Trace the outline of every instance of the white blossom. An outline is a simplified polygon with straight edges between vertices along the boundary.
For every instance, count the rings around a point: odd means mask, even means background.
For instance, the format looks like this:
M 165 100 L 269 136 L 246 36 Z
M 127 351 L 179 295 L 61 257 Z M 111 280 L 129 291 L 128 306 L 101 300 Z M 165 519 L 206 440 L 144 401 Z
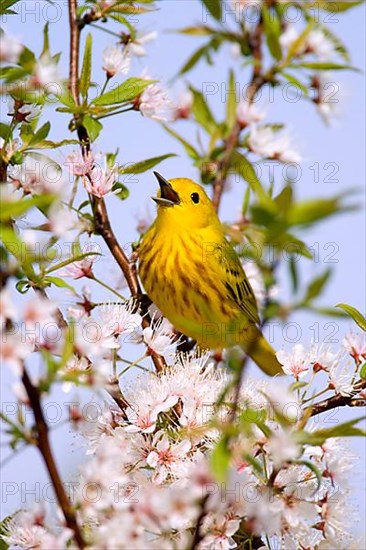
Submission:
M 144 34 L 137 33 L 137 35 L 132 41 L 132 39 L 127 43 L 126 48 L 129 53 L 137 57 L 144 57 L 147 53 L 144 45 L 156 39 L 158 34 L 155 30 Z
M 293 348 L 291 352 L 287 352 L 282 350 L 277 351 L 276 356 L 279 362 L 281 363 L 284 373 L 294 376 L 296 379 L 300 378 L 304 376 L 308 373 L 310 366 L 310 360 L 309 352 L 307 352 L 302 344 L 296 344 Z
M 259 122 L 263 119 L 265 115 L 263 112 L 259 111 L 256 105 L 246 100 L 241 100 L 237 106 L 237 119 L 239 123 L 243 128 L 249 125 Z
M 316 55 L 320 61 L 329 61 L 333 57 L 335 53 L 335 49 L 333 43 L 327 38 L 322 30 L 318 29 L 315 29 L 310 32 L 306 38 L 306 48 Z
M 0 37 L 0 61 L 14 64 L 18 62 L 19 57 L 23 50 L 23 46 L 16 37 L 8 33 L 1 32 Z
M 45 56 L 37 61 L 35 67 L 33 71 L 33 75 L 31 79 L 31 83 L 35 86 L 41 88 L 49 87 L 54 84 L 60 90 L 60 77 L 58 72 L 58 68 L 52 59 Z M 52 90 L 54 93 L 54 86 L 52 86 Z
M 41 195 L 45 194 L 60 195 L 65 191 L 65 182 L 61 171 L 58 165 L 54 162 L 45 158 L 40 159 L 27 155 L 23 163 L 15 167 L 10 174 L 10 178 L 15 188 L 22 189 L 25 193 L 29 193 L 35 195 Z
M 285 134 L 279 134 L 269 127 L 252 128 L 248 141 L 248 143 L 251 151 L 259 155 L 267 158 L 279 160 L 285 163 L 297 163 L 301 161 L 301 156 L 296 150 L 291 148 L 291 141 L 289 136 Z
M 108 46 L 103 52 L 103 70 L 105 70 L 108 78 L 112 78 L 114 76 L 118 74 L 125 74 L 129 71 L 131 63 L 131 59 L 126 49 L 116 46 Z
M 172 119 L 173 115 L 173 105 L 171 100 L 167 91 L 160 83 L 156 82 L 147 86 L 140 96 L 138 106 L 141 113 L 145 116 L 152 119 L 166 122 Z M 141 77 L 149 81 L 151 79 L 146 73 Z
M 364 333 L 357 333 L 357 334 L 350 332 L 345 337 L 342 342 L 342 344 L 346 351 L 359 363 L 362 359 L 366 359 L 366 339 Z

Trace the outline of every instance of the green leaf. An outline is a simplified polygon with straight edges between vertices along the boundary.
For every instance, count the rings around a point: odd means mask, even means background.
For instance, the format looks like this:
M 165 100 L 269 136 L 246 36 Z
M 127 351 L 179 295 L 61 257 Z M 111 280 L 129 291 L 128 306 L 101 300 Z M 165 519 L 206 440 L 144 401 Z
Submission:
M 84 116 L 83 121 L 83 125 L 87 131 L 89 137 L 92 142 L 96 140 L 98 137 L 100 132 L 103 128 L 103 127 L 102 123 L 98 120 L 90 116 Z
M 96 105 L 109 105 L 118 104 L 126 102 L 130 102 L 140 95 L 148 86 L 156 81 L 151 80 L 147 80 L 133 77 L 128 79 L 114 89 L 96 98 L 92 103 Z
M 209 12 L 216 20 L 220 20 L 222 15 L 222 7 L 221 0 L 202 0 L 202 2 L 206 7 Z
M 281 212 L 286 214 L 289 210 L 293 203 L 293 191 L 291 186 L 290 185 L 286 185 L 281 191 L 274 199 L 274 201 L 276 205 Z
M 336 305 L 336 307 L 341 309 L 347 313 L 356 323 L 362 330 L 366 332 L 366 318 L 362 315 L 363 314 L 354 307 L 347 304 L 341 303 Z
M 165 125 L 163 125 L 164 129 L 182 144 L 186 152 L 189 156 L 191 158 L 194 160 L 199 160 L 200 156 L 196 149 L 188 142 L 181 136 L 179 134 L 169 127 Z
M 346 11 L 352 8 L 362 4 L 365 0 L 359 0 L 353 1 L 349 0 L 341 1 L 317 0 L 312 2 L 309 7 L 314 7 L 322 9 L 322 10 L 336 14 L 337 13 Z
M 182 75 L 186 73 L 194 67 L 198 62 L 208 51 L 211 46 L 211 42 L 209 42 L 209 43 L 201 47 L 192 54 L 191 56 L 179 71 L 179 75 Z
M 74 294 L 77 294 L 76 290 L 69 284 L 63 279 L 59 277 L 55 277 L 51 276 L 53 277 L 45 277 L 44 282 L 52 284 L 60 288 L 65 288 L 69 290 Z
M 291 384 L 290 389 L 291 392 L 293 392 L 297 390 L 297 389 L 301 389 L 307 386 L 308 386 L 308 382 L 302 381 L 298 381 Z
M 315 298 L 320 294 L 327 283 L 332 273 L 331 269 L 327 269 L 322 275 L 315 277 L 309 285 L 303 302 L 307 303 Z
M 288 65 L 288 67 L 295 68 L 304 68 L 314 70 L 350 70 L 354 71 L 359 72 L 358 68 L 348 65 L 341 64 L 328 62 L 302 62 L 304 63 L 299 63 Z
M 20 280 L 16 283 L 15 287 L 18 292 L 22 294 L 26 294 L 29 291 L 31 287 L 30 282 L 29 280 L 22 280 L 24 279 Z
M 48 21 L 44 27 L 43 34 L 44 39 L 43 40 L 43 48 L 41 54 L 41 58 L 46 55 L 49 54 L 50 49 L 49 40 L 49 23 Z
M 182 34 L 192 35 L 196 35 L 200 36 L 209 35 L 215 33 L 215 30 L 210 28 L 211 27 L 203 26 L 192 26 L 190 27 L 186 27 L 179 30 L 178 32 Z
M 288 223 L 291 225 L 305 225 L 314 223 L 316 221 L 322 220 L 331 216 L 339 212 L 344 212 L 353 208 L 354 207 L 342 206 L 340 195 L 329 199 L 315 199 L 299 202 L 294 204 L 288 216 Z
M 12 15 L 17 14 L 17 12 L 13 10 L 9 9 L 9 8 L 21 0 L 1 0 L 0 5 L 0 15 Z
M 330 428 L 325 428 L 311 432 L 298 432 L 293 435 L 300 443 L 302 443 L 319 446 L 324 444 L 327 439 L 335 437 L 344 437 L 365 436 L 366 434 L 364 430 L 354 426 L 359 422 L 365 419 L 365 415 Z
M 123 166 L 119 168 L 118 172 L 121 174 L 139 174 L 151 169 L 164 160 L 168 158 L 178 156 L 175 154 L 167 154 L 155 157 L 134 163 L 130 163 Z
M 343 59 L 346 63 L 350 63 L 350 56 L 344 44 L 339 38 L 339 37 L 332 32 L 329 27 L 328 27 L 324 25 L 320 25 L 322 31 L 328 40 L 333 43 L 335 49 L 338 53 Z
M 83 63 L 82 68 L 79 87 L 82 95 L 84 99 L 87 98 L 89 88 L 91 79 L 92 61 L 92 35 L 89 33 L 87 36 L 85 44 Z
M 293 292 L 296 293 L 298 289 L 299 282 L 298 273 L 298 269 L 296 256 L 292 255 L 290 255 L 289 262 L 289 268 L 291 279 Z
M 37 131 L 32 138 L 29 143 L 30 146 L 37 144 L 45 140 L 47 137 L 50 131 L 51 126 L 49 121 L 42 126 Z
M 227 436 L 223 436 L 219 441 L 214 448 L 212 453 L 210 462 L 212 471 L 216 479 L 220 482 L 225 482 L 227 475 L 231 457 L 231 454 L 228 445 L 229 441 Z
M 304 44 L 308 35 L 309 35 L 311 31 L 314 27 L 314 23 L 310 22 L 290 46 L 287 54 L 285 63 L 287 64 L 289 61 L 301 51 Z
M 45 140 L 40 143 L 37 144 L 37 149 L 53 149 L 65 146 L 66 145 L 80 145 L 80 141 L 76 139 L 64 139 L 64 140 L 57 142 L 49 140 Z
M 30 209 L 34 207 L 43 208 L 47 208 L 53 201 L 55 197 L 51 195 L 43 195 L 41 196 L 36 196 L 29 198 L 23 199 L 19 201 L 11 201 L 7 202 L 3 201 L 1 206 L 0 213 L 0 221 L 6 221 L 18 217 L 22 215 Z
M 228 88 L 227 92 L 226 113 L 226 118 L 227 134 L 228 136 L 236 124 L 237 116 L 237 102 L 235 80 L 235 76 L 233 70 L 230 70 L 229 75 Z
M 292 75 L 288 73 L 282 72 L 282 76 L 289 82 L 298 88 L 306 95 L 308 95 L 309 92 L 308 87 L 301 83 L 297 78 Z
M 263 4 L 262 11 L 264 27 L 266 38 L 267 45 L 272 57 L 279 61 L 282 59 L 282 51 L 279 39 L 281 32 L 281 25 L 280 20 L 277 14 L 274 10 L 268 10 Z
M 196 120 L 209 134 L 213 132 L 216 128 L 217 124 L 213 116 L 205 98 L 202 93 L 192 87 L 190 89 L 193 94 L 192 112 Z
M 10 125 L 8 125 L 2 122 L 0 122 L 0 137 L 4 139 L 5 141 L 9 139 L 11 135 L 11 129 Z
M 2 519 L 0 525 L 0 550 L 7 550 L 10 546 L 1 538 L 4 534 L 5 536 L 11 534 L 11 529 L 12 521 L 18 513 L 18 510 L 16 512 Z M 18 435 L 22 437 L 23 435 L 16 425 L 10 422 L 5 416 L 1 415 L 1 417 L 4 421 L 9 423 L 15 430 L 19 431 Z M 1 9 L 0 12 L 1 14 Z
M 250 162 L 244 155 L 237 151 L 233 151 L 231 169 L 236 173 L 240 175 L 249 185 L 253 192 L 257 195 L 258 199 L 264 203 L 270 203 L 271 201 L 270 197 L 268 196 L 263 187 L 257 176 L 252 164 Z
M 359 374 L 361 379 L 366 380 L 366 362 L 361 366 Z
M 113 187 L 113 191 L 117 197 L 121 200 L 123 200 L 127 199 L 130 193 L 128 188 L 123 184 L 119 182 L 117 182 Z
M 127 18 L 118 13 L 111 13 L 110 16 L 112 19 L 126 26 L 128 29 L 131 36 L 132 40 L 135 39 L 136 35 L 136 31 L 132 24 L 129 22 Z

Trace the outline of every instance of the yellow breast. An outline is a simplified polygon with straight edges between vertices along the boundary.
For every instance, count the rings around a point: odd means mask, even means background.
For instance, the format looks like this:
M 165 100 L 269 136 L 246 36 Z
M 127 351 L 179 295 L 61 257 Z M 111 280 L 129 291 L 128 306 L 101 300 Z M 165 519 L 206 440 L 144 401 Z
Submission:
M 146 234 L 139 249 L 139 274 L 144 287 L 149 296 L 167 318 L 177 329 L 201 343 L 202 347 L 224 347 L 238 343 L 243 339 L 242 333 L 248 323 L 241 315 L 234 303 L 227 299 L 227 292 L 214 256 L 207 253 L 216 245 L 212 235 L 206 235 L 204 231 L 186 232 L 181 235 L 177 233 L 163 234 L 153 225 Z

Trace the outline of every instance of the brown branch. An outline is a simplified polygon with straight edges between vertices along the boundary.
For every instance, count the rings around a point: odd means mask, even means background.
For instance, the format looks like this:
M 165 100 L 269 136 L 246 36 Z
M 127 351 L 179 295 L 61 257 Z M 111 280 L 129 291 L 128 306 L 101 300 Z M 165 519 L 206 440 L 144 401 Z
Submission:
M 132 296 L 137 297 L 142 294 L 138 279 L 135 264 L 130 262 L 118 242 L 112 229 L 104 200 L 102 199 L 93 198 L 93 208 L 95 220 L 96 230 L 102 237 L 122 271 L 129 287 Z M 77 18 L 77 0 L 69 0 L 70 45 L 70 89 L 76 103 L 79 104 L 78 78 L 79 66 L 80 32 L 83 26 Z M 90 150 L 90 139 L 86 128 L 78 121 L 77 126 L 78 137 L 81 143 L 81 150 L 84 157 Z M 164 358 L 158 354 L 152 353 L 152 359 L 157 372 L 162 371 L 166 365 Z M 147 311 L 143 311 L 144 315 L 143 324 L 144 328 L 150 325 L 150 320 L 147 314 Z
M 32 408 L 35 420 L 37 432 L 37 445 L 45 463 L 48 472 L 60 507 L 64 516 L 67 527 L 73 531 L 75 540 L 80 550 L 86 547 L 81 529 L 76 519 L 75 512 L 67 496 L 53 456 L 50 444 L 48 426 L 45 420 L 41 405 L 41 396 L 39 390 L 32 383 L 25 368 L 24 369 L 22 379 L 25 388 Z
M 80 34 L 77 16 L 77 0 L 68 0 L 69 10 L 70 39 L 70 58 L 69 81 L 69 87 L 73 98 L 76 104 L 79 105 L 79 87 L 78 83 L 79 67 Z
M 103 238 L 113 256 L 120 267 L 125 277 L 132 296 L 136 298 L 142 295 L 142 291 L 138 279 L 135 263 L 129 261 L 126 255 L 119 244 L 113 231 L 110 223 L 105 203 L 103 199 L 95 199 L 94 204 L 94 210 L 96 226 L 96 230 Z M 151 356 L 157 372 L 162 371 L 166 365 L 164 358 L 156 353 L 152 353 Z M 150 326 L 150 319 L 145 308 L 142 312 L 144 315 L 142 324 L 143 328 Z
M 338 394 L 334 396 L 310 406 L 305 409 L 305 411 L 311 411 L 310 416 L 314 416 L 339 407 L 350 406 L 348 407 L 362 406 L 366 405 L 366 398 L 356 399 L 358 395 L 362 390 L 366 389 L 366 380 L 362 380 L 355 384 L 353 391 L 350 396 L 345 396 Z
M 233 130 L 226 143 L 226 147 L 224 155 L 218 166 L 218 174 L 215 179 L 213 185 L 213 194 L 212 201 L 216 211 L 218 211 L 220 204 L 226 181 L 227 175 L 231 165 L 232 154 L 237 146 L 241 130 L 239 124 L 236 124 Z
M 207 512 L 206 511 L 206 505 L 209 495 L 206 495 L 202 500 L 201 505 L 200 512 L 197 518 L 192 541 L 189 547 L 189 550 L 195 550 L 199 545 L 203 538 L 203 533 L 202 535 L 200 527 L 201 529 L 202 524 Z

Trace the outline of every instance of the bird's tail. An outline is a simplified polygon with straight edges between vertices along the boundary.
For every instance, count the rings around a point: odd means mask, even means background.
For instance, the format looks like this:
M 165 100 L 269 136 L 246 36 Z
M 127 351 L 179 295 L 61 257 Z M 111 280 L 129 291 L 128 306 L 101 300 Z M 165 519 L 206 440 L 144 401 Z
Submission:
M 278 374 L 284 374 L 282 367 L 275 355 L 275 351 L 260 332 L 258 330 L 258 336 L 252 344 L 248 346 L 246 350 L 248 354 L 259 367 L 263 371 L 267 374 L 271 376 Z

